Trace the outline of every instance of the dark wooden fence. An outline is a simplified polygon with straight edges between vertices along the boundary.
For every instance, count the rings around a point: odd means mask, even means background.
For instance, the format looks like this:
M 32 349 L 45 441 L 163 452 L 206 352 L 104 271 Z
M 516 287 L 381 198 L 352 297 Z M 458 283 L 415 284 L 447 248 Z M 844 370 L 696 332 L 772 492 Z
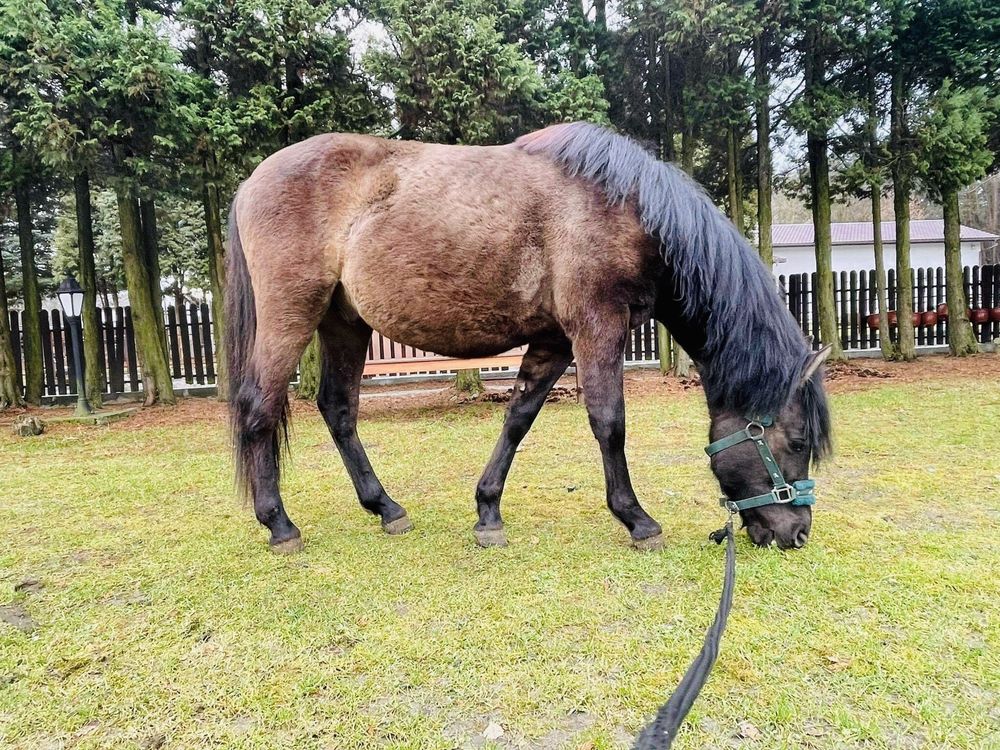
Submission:
M 880 348 L 879 331 L 873 316 L 878 313 L 874 271 L 851 271 L 834 274 L 834 297 L 842 347 L 849 351 L 861 351 Z M 921 268 L 912 270 L 913 304 L 917 347 L 947 346 L 948 317 L 942 308 L 946 301 L 944 268 Z M 972 323 L 978 340 L 987 344 L 1000 336 L 1000 264 L 964 268 L 964 282 L 969 307 L 981 321 Z M 815 293 L 816 273 L 778 276 L 779 288 L 791 311 L 804 333 L 813 337 L 816 347 L 821 346 L 817 301 Z M 887 296 L 890 321 L 895 320 L 896 300 L 896 273 L 891 268 L 888 272 Z M 889 330 L 895 341 L 897 329 L 894 323 Z
M 171 370 L 177 384 L 212 385 L 216 379 L 213 325 L 208 304 L 190 304 L 182 308 L 168 307 L 165 312 L 165 326 Z M 834 288 L 841 343 L 848 351 L 865 351 L 879 348 L 877 325 L 871 325 L 868 317 L 878 312 L 873 271 L 835 273 Z M 99 309 L 101 326 L 100 355 L 110 393 L 120 393 L 141 390 L 141 380 L 129 307 Z M 59 310 L 41 313 L 45 396 L 76 394 L 76 384 L 73 376 L 71 338 Z M 943 268 L 922 268 L 913 270 L 914 310 L 922 316 L 916 330 L 917 346 L 947 346 L 947 318 L 936 313 L 945 300 L 945 277 Z M 973 323 L 978 339 L 985 344 L 1000 337 L 1000 264 L 965 268 L 964 281 L 970 308 L 982 322 Z M 804 333 L 813 336 L 816 347 L 821 345 L 815 292 L 816 274 L 779 275 L 779 290 Z M 394 360 L 426 360 L 428 373 L 440 368 L 435 355 L 401 345 L 376 334 L 370 347 L 369 362 L 385 367 Z M 654 323 L 650 322 L 633 330 L 627 342 L 625 360 L 634 363 L 655 361 L 660 357 Z M 10 315 L 18 379 L 23 384 L 22 313 L 13 310 Z M 888 310 L 895 311 L 895 272 L 888 271 Z
M 210 385 L 215 383 L 215 356 L 211 317 L 208 304 L 191 304 L 178 311 L 173 305 L 165 310 L 165 326 L 171 371 L 175 381 L 193 385 Z M 99 354 L 105 376 L 106 390 L 113 394 L 141 390 L 141 374 L 138 364 L 131 310 L 127 307 L 98 308 L 101 330 Z M 43 310 L 41 316 L 44 387 L 43 394 L 47 396 L 75 394 L 77 390 L 73 370 L 72 338 L 66 321 L 58 310 Z M 23 313 L 11 310 L 10 319 L 18 381 L 23 385 Z

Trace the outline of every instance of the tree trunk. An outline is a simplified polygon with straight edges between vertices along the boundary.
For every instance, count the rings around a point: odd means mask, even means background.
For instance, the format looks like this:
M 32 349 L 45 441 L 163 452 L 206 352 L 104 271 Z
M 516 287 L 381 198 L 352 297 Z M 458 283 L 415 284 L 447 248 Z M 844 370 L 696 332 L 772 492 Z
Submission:
M 768 68 L 769 54 L 767 32 L 763 30 L 754 40 L 754 61 L 756 92 L 756 105 L 757 198 L 758 250 L 762 261 L 769 271 L 774 268 L 772 229 L 772 155 L 770 147 L 770 84 Z
M 568 60 L 571 70 L 577 78 L 584 78 L 587 74 L 585 63 L 586 59 L 586 51 L 589 46 L 588 36 L 589 26 L 583 7 L 582 0 L 569 0 L 566 6 L 567 18 L 569 22 L 569 38 Z
M 693 174 L 695 143 L 693 126 L 687 113 L 685 112 L 684 122 L 681 139 L 682 168 L 689 175 Z M 692 360 L 685 350 L 673 338 L 673 371 L 675 376 L 685 378 L 690 376 Z
M 84 290 L 82 321 L 85 393 L 92 408 L 97 409 L 101 407 L 105 388 L 103 364 L 100 357 L 100 347 L 101 327 L 98 318 L 92 212 L 89 176 L 84 170 L 74 177 L 75 206 L 79 252 L 79 267 L 80 283 Z
M 873 187 L 871 195 L 871 212 L 872 216 L 875 271 L 876 297 L 878 306 L 880 347 L 882 355 L 885 360 L 890 360 L 894 358 L 894 349 L 891 339 L 890 329 L 888 321 L 888 308 L 884 251 L 881 229 L 882 220 L 881 207 L 881 193 L 877 188 Z
M 227 358 L 224 349 L 224 335 L 225 317 L 224 312 L 225 272 L 224 245 L 222 233 L 219 195 L 217 186 L 207 178 L 203 187 L 203 201 L 208 243 L 208 264 L 212 299 L 211 306 L 213 322 L 213 339 L 216 356 L 217 399 L 228 400 L 228 383 Z
M 0 254 L 0 410 L 13 406 L 20 406 L 24 404 L 17 378 L 12 336 L 8 306 L 2 254 Z
M 818 308 L 821 342 L 832 346 L 830 360 L 843 360 L 844 356 L 837 322 L 832 265 L 831 208 L 828 143 L 828 133 L 813 126 L 807 134 L 807 150 L 809 163 L 810 197 L 814 229 L 814 240 L 817 280 L 814 291 Z M 810 46 L 805 59 L 805 85 L 807 101 L 812 102 L 824 83 L 826 74 L 821 34 L 813 29 L 810 33 Z
M 455 381 L 455 389 L 460 392 L 469 394 L 475 396 L 485 391 L 485 389 L 479 369 L 464 369 L 457 371 Z
M 810 186 L 814 233 L 814 243 L 817 272 L 816 293 L 822 343 L 832 345 L 830 360 L 844 360 L 839 329 L 837 323 L 832 265 L 831 204 L 827 137 L 809 132 L 807 145 L 810 167 Z
M 116 190 L 122 241 L 122 257 L 133 321 L 136 343 L 141 364 L 145 395 L 144 404 L 150 405 L 158 401 L 167 404 L 176 403 L 164 343 L 165 339 L 162 309 L 157 307 L 152 294 L 151 274 L 146 265 L 146 255 L 143 241 L 139 202 L 126 186 L 120 185 Z
M 321 371 L 321 352 L 318 334 L 314 334 L 302 355 L 299 367 L 299 381 L 295 394 L 298 399 L 314 401 L 318 398 L 320 385 Z
M 868 103 L 868 111 L 865 126 L 867 141 L 867 166 L 871 182 L 871 211 L 873 231 L 873 245 L 875 268 L 876 299 L 878 310 L 880 347 L 883 358 L 888 361 L 894 357 L 894 351 L 888 321 L 887 283 L 884 258 L 884 248 L 881 228 L 882 220 L 881 200 L 882 186 L 881 166 L 878 162 L 878 100 L 875 76 L 874 62 L 869 48 L 869 55 L 866 61 L 866 84 Z
M 22 348 L 25 367 L 24 376 L 24 400 L 30 405 L 40 405 L 44 386 L 44 378 L 41 327 L 41 304 L 34 245 L 30 187 L 26 180 L 18 179 L 14 187 L 23 282 L 24 312 L 22 330 Z
M 911 175 L 908 161 L 909 149 L 905 142 L 906 134 L 905 85 L 901 63 L 897 59 L 893 65 L 891 87 L 890 138 L 893 155 L 892 173 L 894 197 L 896 267 L 897 357 L 905 361 L 916 359 L 915 330 L 912 322 L 913 302 L 912 274 L 910 263 L 910 209 Z
M 672 343 L 672 339 L 668 330 L 661 322 L 655 320 L 658 351 L 659 349 L 659 368 L 662 375 L 666 375 L 671 371 L 672 363 L 671 351 Z
M 960 224 L 960 213 L 958 193 L 957 189 L 949 189 L 943 196 L 943 209 L 945 236 L 945 252 L 946 298 L 949 314 L 947 325 L 947 333 L 949 345 L 952 355 L 961 356 L 978 353 L 979 348 L 975 333 L 967 316 L 968 302 L 965 291 L 961 253 Z
M 671 55 L 667 44 L 661 44 L 661 55 L 663 63 L 662 100 L 662 124 L 663 129 L 661 155 L 661 160 L 673 162 L 676 158 L 675 135 L 675 119 L 674 104 L 675 98 Z
M 161 338 L 164 352 L 167 348 L 166 329 L 163 323 L 164 314 L 163 310 L 162 277 L 159 256 L 157 223 L 154 198 L 140 198 L 139 203 L 143 254 L 149 277 L 150 295 L 161 322 L 158 330 Z
M 729 216 L 742 235 L 744 231 L 744 215 L 742 199 L 742 182 L 740 172 L 740 165 L 739 142 L 735 126 L 729 125 L 726 132 L 727 166 L 727 183 L 729 210 Z

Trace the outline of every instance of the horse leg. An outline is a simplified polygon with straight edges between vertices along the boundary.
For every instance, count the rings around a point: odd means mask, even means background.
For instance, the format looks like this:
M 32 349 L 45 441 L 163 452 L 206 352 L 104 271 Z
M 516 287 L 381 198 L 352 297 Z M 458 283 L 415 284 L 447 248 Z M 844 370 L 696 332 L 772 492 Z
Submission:
M 269 543 L 273 551 L 283 554 L 299 551 L 302 546 L 300 531 L 289 518 L 284 508 L 279 489 L 279 461 L 288 415 L 288 392 L 290 380 L 315 327 L 317 314 L 314 309 L 302 309 L 302 316 L 278 315 L 277 311 L 288 312 L 288 304 L 276 304 L 272 307 L 258 298 L 259 318 L 246 377 L 233 397 L 234 423 L 241 474 L 247 482 L 252 493 L 255 516 L 270 532 Z
M 499 439 L 476 489 L 476 500 L 479 519 L 474 529 L 476 540 L 482 546 L 506 546 L 506 541 L 499 506 L 506 478 L 512 463 L 517 447 L 530 428 L 553 385 L 564 372 L 573 357 L 569 342 L 561 346 L 530 345 L 522 360 Z
M 623 386 L 624 351 L 628 328 L 628 311 L 599 320 L 600 325 L 589 326 L 574 337 L 573 347 L 591 428 L 600 446 L 606 482 L 607 504 L 612 513 L 628 530 L 636 547 L 643 549 L 656 549 L 662 546 L 661 526 L 640 506 L 632 487 L 625 454 L 625 416 Z
M 409 531 L 412 527 L 405 510 L 388 496 L 371 465 L 356 430 L 359 404 L 359 390 L 372 329 L 362 321 L 350 322 L 344 320 L 336 310 L 331 310 L 319 326 L 322 354 L 322 370 L 318 400 L 318 405 L 355 488 L 361 505 L 368 511 L 380 517 L 383 529 L 390 534 L 400 534 Z

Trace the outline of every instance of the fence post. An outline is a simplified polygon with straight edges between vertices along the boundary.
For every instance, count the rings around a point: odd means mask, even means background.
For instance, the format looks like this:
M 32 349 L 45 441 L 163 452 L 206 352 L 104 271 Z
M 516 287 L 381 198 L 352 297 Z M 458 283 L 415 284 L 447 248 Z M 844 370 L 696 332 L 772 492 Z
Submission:
M 133 391 L 139 390 L 140 377 L 139 376 L 136 352 L 133 321 L 130 306 L 124 308 L 124 351 L 129 374 L 130 389 Z
M 201 328 L 198 315 L 199 309 L 197 305 L 191 304 L 189 308 L 190 315 L 191 343 L 194 362 L 194 372 L 195 382 L 200 385 L 204 383 L 203 352 L 201 342 Z

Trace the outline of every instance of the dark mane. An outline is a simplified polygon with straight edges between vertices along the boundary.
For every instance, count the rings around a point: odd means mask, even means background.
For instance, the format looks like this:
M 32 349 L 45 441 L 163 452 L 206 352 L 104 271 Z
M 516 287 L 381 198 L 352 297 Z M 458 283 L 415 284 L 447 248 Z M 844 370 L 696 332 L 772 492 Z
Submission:
M 610 203 L 633 201 L 645 230 L 659 241 L 664 261 L 672 272 L 683 319 L 703 329 L 706 342 L 699 352 L 689 352 L 696 361 L 710 406 L 755 414 L 777 414 L 797 391 L 810 354 L 810 347 L 777 292 L 773 278 L 746 240 L 693 180 L 680 170 L 653 157 L 632 140 L 590 123 L 572 123 L 553 126 L 519 138 L 515 145 L 529 153 L 544 154 L 565 168 L 568 174 L 593 181 L 602 189 Z M 801 391 L 808 436 L 815 458 L 829 452 L 829 415 L 819 373 Z

